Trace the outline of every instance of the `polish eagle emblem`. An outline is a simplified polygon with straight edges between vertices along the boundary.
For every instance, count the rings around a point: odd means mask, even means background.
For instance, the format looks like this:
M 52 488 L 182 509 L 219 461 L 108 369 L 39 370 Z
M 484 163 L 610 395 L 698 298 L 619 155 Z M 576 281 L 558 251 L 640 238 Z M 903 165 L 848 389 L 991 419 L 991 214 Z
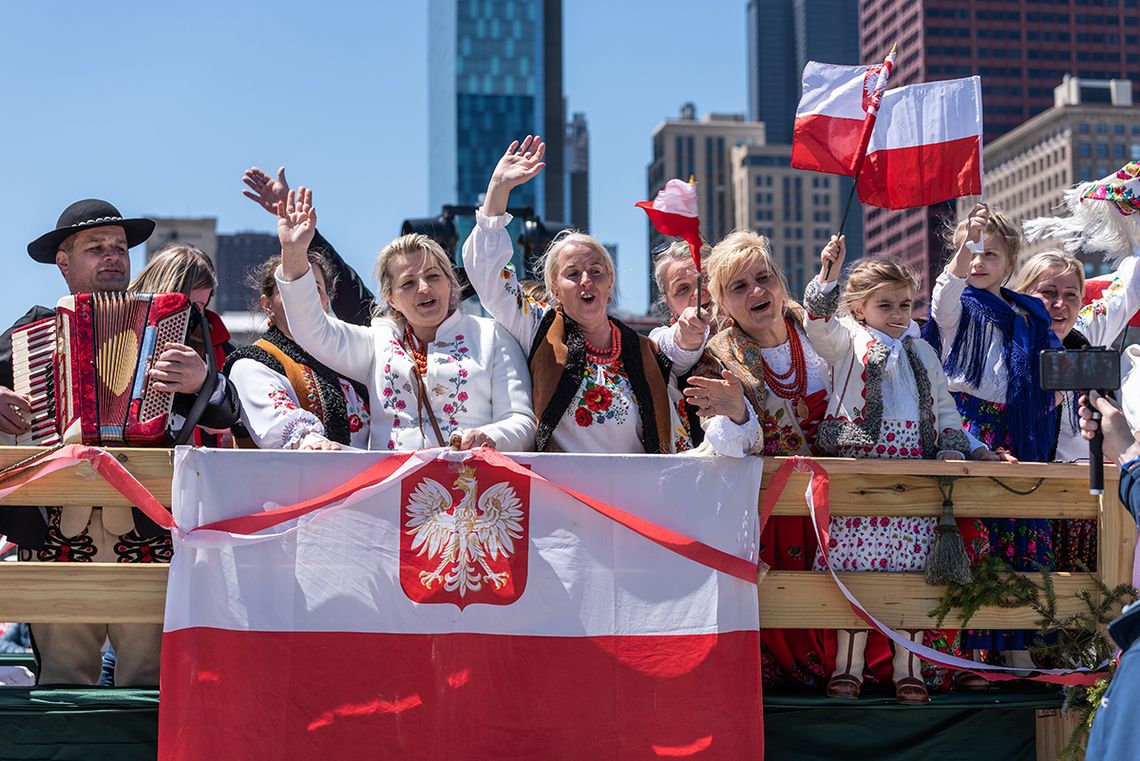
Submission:
M 520 539 L 525 546 L 527 509 L 510 480 L 500 481 L 483 490 L 478 489 L 477 469 L 466 465 L 459 468 L 451 489 L 435 478 L 425 476 L 416 483 L 404 501 L 402 521 L 401 553 L 411 566 L 405 570 L 406 562 L 401 562 L 401 582 L 410 598 L 420 602 L 451 602 L 461 607 L 476 602 L 506 604 L 518 598 L 525 580 L 525 556 L 520 580 L 512 564 Z

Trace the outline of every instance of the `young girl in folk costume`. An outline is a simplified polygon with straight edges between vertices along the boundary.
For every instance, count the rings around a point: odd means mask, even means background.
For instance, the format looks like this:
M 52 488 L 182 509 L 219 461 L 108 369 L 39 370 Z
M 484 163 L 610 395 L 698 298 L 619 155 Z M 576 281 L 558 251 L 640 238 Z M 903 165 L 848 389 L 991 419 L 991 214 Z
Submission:
M 1048 462 L 1055 456 L 1060 410 L 1054 393 L 1040 389 L 1038 362 L 1039 351 L 1061 347 L 1041 299 L 1003 288 L 1016 265 L 1021 242 L 1020 230 L 1004 215 L 979 203 L 954 231 L 952 243 L 955 252 L 933 287 L 930 318 L 922 333 L 939 352 L 967 430 L 991 448 L 1005 448 L 1021 461 Z M 1004 558 L 1018 571 L 1055 567 L 1049 519 L 984 519 L 992 552 Z M 966 645 L 975 649 L 1020 651 L 1006 660 L 1012 665 L 1031 666 L 1026 649 L 1035 634 L 1029 631 L 984 633 L 979 631 L 966 636 Z
M 829 455 L 867 458 L 962 459 L 972 452 L 937 354 L 921 338 L 911 314 L 918 278 L 906 267 L 888 260 L 862 260 L 851 269 L 841 298 L 836 279 L 845 254 L 845 239 L 834 237 L 821 254 L 823 265 L 819 277 L 810 282 L 804 295 L 808 316 L 806 327 L 813 346 L 832 368 L 833 394 L 817 437 L 817 446 Z M 937 518 L 832 518 L 828 531 L 831 565 L 844 571 L 923 571 L 938 523 Z M 853 698 L 860 694 L 867 632 L 839 631 L 836 666 L 828 686 L 828 696 Z M 918 658 L 898 647 L 894 654 L 892 675 L 899 702 L 924 704 L 929 698 Z M 906 632 L 913 641 L 921 641 L 922 631 Z M 816 570 L 825 569 L 822 557 L 816 557 Z

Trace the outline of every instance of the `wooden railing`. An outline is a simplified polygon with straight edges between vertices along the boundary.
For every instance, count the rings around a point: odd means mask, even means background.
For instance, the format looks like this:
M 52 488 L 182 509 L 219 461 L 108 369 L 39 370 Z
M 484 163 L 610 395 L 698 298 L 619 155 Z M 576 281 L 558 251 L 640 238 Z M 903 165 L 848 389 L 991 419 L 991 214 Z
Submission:
M 1116 469 L 1106 466 L 1104 497 L 1088 495 L 1088 466 L 1069 464 L 1020 464 L 891 460 L 820 459 L 830 476 L 831 515 L 941 516 L 942 506 L 938 477 L 956 479 L 953 498 L 956 517 L 1058 518 L 1095 519 L 1098 523 L 1097 576 L 1110 587 L 1130 580 L 1136 531 L 1129 514 L 1118 502 Z M 85 622 L 156 623 L 162 622 L 168 566 L 159 564 L 27 563 L 0 563 L 0 620 L 39 623 Z M 864 628 L 827 573 L 772 570 L 759 587 L 760 623 L 763 628 Z M 935 628 L 929 612 L 936 606 L 943 589 L 925 584 L 920 574 L 845 573 L 840 575 L 865 607 L 888 626 L 907 629 Z M 121 506 L 127 502 L 86 465 L 53 473 L 0 501 L 0 509 L 33 509 L 14 505 Z M 164 450 L 127 449 L 111 451 L 166 507 L 171 503 L 172 452 Z M 1038 759 L 1055 759 L 1072 726 L 1055 711 L 1038 711 Z M 970 623 L 979 628 L 1036 628 L 1035 615 L 1028 610 L 982 609 Z M 1077 613 L 1085 607 L 1076 594 L 1082 587 L 1096 593 L 1086 574 L 1055 573 L 1059 613 Z M 803 496 L 808 476 L 798 474 L 792 477 L 774 507 L 773 515 L 807 515 Z M 37 450 L 0 447 L 0 469 L 25 458 Z M 761 503 L 782 457 L 766 460 Z

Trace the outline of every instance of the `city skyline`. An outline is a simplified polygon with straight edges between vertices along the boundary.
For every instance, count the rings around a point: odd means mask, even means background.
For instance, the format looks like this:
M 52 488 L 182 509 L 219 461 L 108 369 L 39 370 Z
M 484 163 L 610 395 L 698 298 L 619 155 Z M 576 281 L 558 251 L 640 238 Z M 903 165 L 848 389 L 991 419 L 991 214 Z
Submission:
M 311 11 L 299 3 L 225 5 L 208 1 L 189 8 L 125 1 L 102 9 L 76 6 L 63 16 L 48 6 L 21 4 L 9 10 L 10 28 L 52 30 L 51 46 L 31 34 L 15 35 L 0 55 L 8 71 L 21 73 L 7 81 L 8 118 L 0 129 L 7 150 L 0 152 L 8 223 L 0 228 L 0 242 L 9 256 L 10 276 L 0 281 L 0 319 L 9 324 L 34 304 L 54 305 L 66 289 L 56 267 L 34 263 L 26 254 L 26 244 L 53 227 L 62 208 L 82 197 L 106 198 L 128 216 L 217 217 L 219 234 L 275 231 L 274 218 L 240 195 L 242 171 L 254 164 L 271 172 L 284 163 L 291 184 L 313 186 L 321 227 L 349 262 L 369 280 L 376 251 L 398 234 L 402 219 L 426 216 L 428 148 L 427 5 L 387 2 Z M 744 1 L 714 5 L 696 14 L 681 0 L 664 0 L 648 15 L 636 7 L 593 0 L 577 0 L 563 17 L 566 111 L 586 113 L 590 127 L 591 229 L 600 239 L 619 244 L 620 309 L 644 311 L 647 242 L 644 215 L 632 204 L 645 198 L 644 168 L 651 159 L 648 137 L 654 126 L 696 96 L 709 110 L 745 110 Z M 669 66 L 667 78 L 654 71 L 666 51 L 661 42 L 696 29 L 706 39 L 720 39 L 717 56 L 692 56 L 678 43 L 684 66 Z M 142 267 L 144 254 L 141 246 L 132 252 L 134 273 Z

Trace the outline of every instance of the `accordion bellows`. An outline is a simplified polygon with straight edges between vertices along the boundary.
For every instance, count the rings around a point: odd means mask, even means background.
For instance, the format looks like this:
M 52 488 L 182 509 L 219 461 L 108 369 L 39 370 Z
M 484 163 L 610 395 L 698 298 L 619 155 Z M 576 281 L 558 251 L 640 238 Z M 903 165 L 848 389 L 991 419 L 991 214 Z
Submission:
M 30 397 L 33 410 L 32 431 L 17 438 L 16 444 L 49 445 L 57 442 L 109 446 L 143 446 L 167 443 L 173 439 L 172 414 L 173 394 L 155 390 L 147 371 L 166 343 L 186 343 L 192 309 L 188 298 L 182 294 L 98 293 L 67 296 L 58 302 L 55 319 L 43 320 L 13 332 L 14 390 Z M 54 346 L 48 355 L 44 346 Z M 45 338 L 54 333 L 54 342 Z

